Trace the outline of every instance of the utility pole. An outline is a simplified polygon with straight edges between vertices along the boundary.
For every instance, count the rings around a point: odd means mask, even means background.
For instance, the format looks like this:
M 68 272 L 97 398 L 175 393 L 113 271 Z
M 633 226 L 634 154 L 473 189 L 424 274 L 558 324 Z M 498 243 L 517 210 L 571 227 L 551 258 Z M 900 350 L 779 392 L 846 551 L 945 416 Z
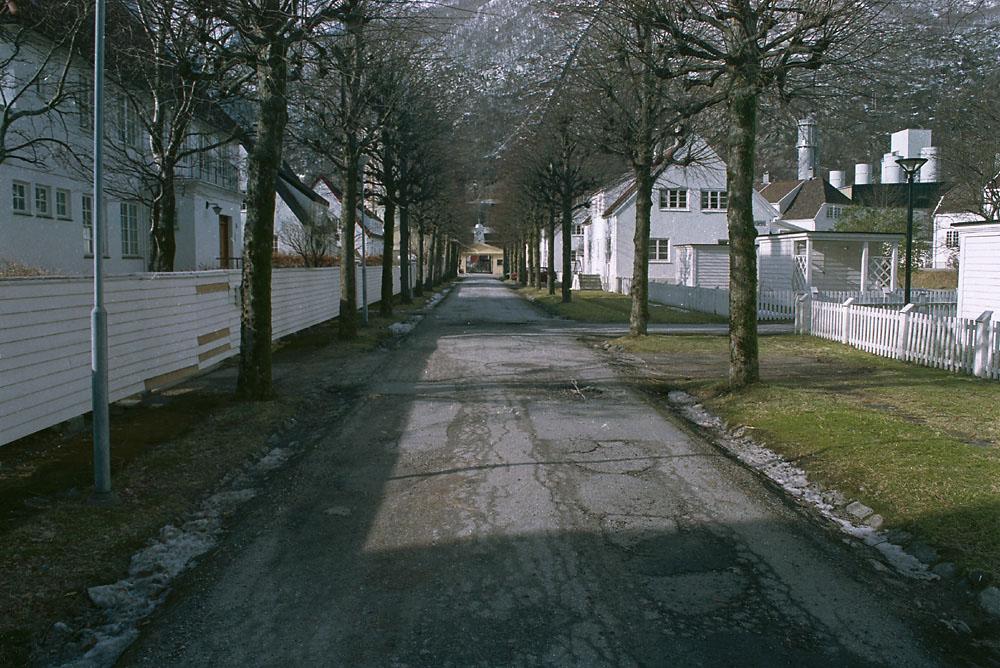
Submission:
M 94 306 L 91 312 L 91 371 L 93 442 L 94 497 L 99 500 L 107 499 L 111 492 L 108 369 L 107 313 L 104 303 L 103 262 L 103 250 L 105 242 L 105 217 L 103 189 L 104 95 L 105 5 L 105 0 L 96 0 L 95 28 L 94 89 L 94 121 L 93 126 L 94 146 L 92 228 L 94 283 Z

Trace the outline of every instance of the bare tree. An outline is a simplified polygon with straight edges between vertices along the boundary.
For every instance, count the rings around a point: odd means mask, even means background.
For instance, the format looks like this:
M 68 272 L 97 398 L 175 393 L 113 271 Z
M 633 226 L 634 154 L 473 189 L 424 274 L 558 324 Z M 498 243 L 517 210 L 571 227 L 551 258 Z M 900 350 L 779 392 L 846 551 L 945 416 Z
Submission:
M 86 79 L 76 78 L 75 59 L 79 57 L 88 19 L 92 19 L 86 4 L 75 0 L 58 0 L 39 7 L 34 3 L 21 0 L 11 0 L 0 8 L 0 71 L 3 75 L 0 84 L 0 165 L 10 161 L 39 165 L 58 153 L 73 160 L 80 147 L 72 144 L 67 124 L 76 120 L 63 118 L 75 102 L 80 116 L 80 125 L 90 129 L 92 121 L 92 98 Z
M 803 80 L 797 76 L 853 56 L 868 37 L 870 28 L 881 8 L 882 0 L 677 0 L 656 5 L 649 22 L 670 48 L 661 61 L 668 71 L 663 74 L 672 77 L 671 64 L 681 59 L 687 84 L 724 92 L 725 122 L 729 130 L 725 139 L 729 196 L 728 217 L 730 252 L 730 386 L 737 388 L 759 381 L 757 323 L 756 233 L 752 209 L 759 108 L 762 96 L 769 93 L 792 97 L 813 84 L 810 75 Z
M 297 255 L 302 259 L 304 266 L 309 267 L 317 267 L 324 266 L 326 260 L 336 249 L 336 244 L 339 222 L 330 216 L 323 216 L 322 219 L 304 223 L 294 218 L 290 218 L 282 222 L 279 239 Z

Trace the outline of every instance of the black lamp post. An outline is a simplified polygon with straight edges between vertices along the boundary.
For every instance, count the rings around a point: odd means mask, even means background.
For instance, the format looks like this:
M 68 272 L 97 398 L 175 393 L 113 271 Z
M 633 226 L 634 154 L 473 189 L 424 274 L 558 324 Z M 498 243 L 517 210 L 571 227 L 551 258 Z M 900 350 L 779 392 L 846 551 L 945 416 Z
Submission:
M 908 195 L 906 241 L 905 263 L 904 304 L 911 304 L 911 281 L 913 234 L 913 185 L 917 174 L 922 166 L 927 162 L 926 158 L 915 157 L 917 158 L 902 158 L 895 160 L 906 176 L 908 185 Z

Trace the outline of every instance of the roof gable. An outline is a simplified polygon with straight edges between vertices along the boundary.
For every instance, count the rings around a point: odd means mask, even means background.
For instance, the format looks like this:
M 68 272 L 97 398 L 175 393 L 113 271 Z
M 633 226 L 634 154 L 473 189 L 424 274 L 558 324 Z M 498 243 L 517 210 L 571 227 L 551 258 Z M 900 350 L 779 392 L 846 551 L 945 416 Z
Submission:
M 814 219 L 821 208 L 824 204 L 844 206 L 851 205 L 852 201 L 825 179 L 815 178 L 800 182 L 801 186 L 795 196 L 782 213 L 783 218 L 793 220 Z

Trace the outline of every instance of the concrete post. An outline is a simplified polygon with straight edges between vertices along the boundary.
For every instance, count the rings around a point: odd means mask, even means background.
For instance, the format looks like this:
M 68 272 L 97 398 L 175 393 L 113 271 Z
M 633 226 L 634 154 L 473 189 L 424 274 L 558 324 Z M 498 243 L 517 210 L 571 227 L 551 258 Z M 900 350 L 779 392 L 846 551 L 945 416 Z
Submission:
M 795 331 L 799 334 L 811 334 L 812 306 L 812 295 L 809 293 L 804 293 L 797 296 L 796 302 L 795 323 Z
M 846 300 L 843 304 L 843 312 L 842 327 L 841 342 L 845 344 L 849 343 L 852 313 L 852 308 L 856 301 L 853 297 Z
M 992 311 L 984 311 L 976 320 L 975 336 L 974 343 L 975 348 L 973 372 L 976 377 L 987 377 L 990 351 L 989 347 L 990 339 L 990 324 L 992 317 Z
M 911 319 L 911 314 L 915 308 L 913 304 L 906 304 L 900 311 L 898 316 L 899 320 L 897 336 L 896 353 L 894 358 L 905 361 L 909 357 L 908 352 L 909 331 Z

